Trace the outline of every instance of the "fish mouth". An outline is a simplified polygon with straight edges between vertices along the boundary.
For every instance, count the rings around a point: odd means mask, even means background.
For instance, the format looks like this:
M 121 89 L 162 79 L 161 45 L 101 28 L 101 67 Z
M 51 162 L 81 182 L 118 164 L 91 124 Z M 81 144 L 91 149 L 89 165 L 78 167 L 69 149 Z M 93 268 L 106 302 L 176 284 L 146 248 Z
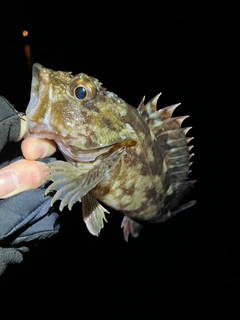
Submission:
M 32 74 L 31 91 L 30 100 L 26 110 L 26 115 L 28 119 L 32 121 L 36 121 L 44 118 L 45 112 L 44 108 L 43 107 L 42 112 L 40 108 L 41 100 L 44 96 L 45 91 L 46 92 L 47 92 L 47 88 L 49 85 L 49 75 L 42 65 L 35 63 L 32 67 Z M 36 116 L 37 114 L 37 118 L 36 120 Z

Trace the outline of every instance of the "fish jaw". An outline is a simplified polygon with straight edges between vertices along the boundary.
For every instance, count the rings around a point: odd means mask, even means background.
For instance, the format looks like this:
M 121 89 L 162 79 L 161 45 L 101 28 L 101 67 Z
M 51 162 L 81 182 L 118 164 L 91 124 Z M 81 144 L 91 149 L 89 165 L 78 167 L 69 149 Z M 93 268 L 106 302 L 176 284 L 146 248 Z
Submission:
M 32 70 L 32 76 L 31 91 L 30 100 L 26 110 L 27 122 L 27 131 L 24 138 L 31 136 L 33 137 L 36 136 L 40 138 L 44 137 L 45 138 L 51 138 L 55 136 L 49 132 L 48 137 L 46 137 L 46 134 L 48 127 L 44 122 L 47 111 L 46 104 L 41 103 L 44 101 L 47 101 L 47 93 L 49 85 L 49 73 L 45 72 L 40 64 L 34 64 Z

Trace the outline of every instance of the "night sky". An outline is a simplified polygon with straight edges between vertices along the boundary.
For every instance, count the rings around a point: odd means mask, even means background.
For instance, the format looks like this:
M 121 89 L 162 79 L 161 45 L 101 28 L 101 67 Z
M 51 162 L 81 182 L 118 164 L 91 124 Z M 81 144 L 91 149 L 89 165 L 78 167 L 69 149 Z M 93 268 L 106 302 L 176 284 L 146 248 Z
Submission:
M 146 226 L 138 238 L 125 243 L 120 226 L 123 214 L 115 212 L 107 216 L 108 221 L 98 238 L 88 233 L 81 215 L 81 204 L 76 204 L 71 212 L 63 210 L 61 232 L 53 238 L 43 241 L 28 254 L 21 265 L 10 266 L 0 281 L 0 286 L 9 287 L 14 291 L 23 286 L 30 292 L 41 286 L 58 296 L 62 293 L 55 288 L 67 287 L 61 295 L 63 300 L 66 293 L 77 287 L 80 307 L 89 308 L 97 301 L 102 305 L 101 310 L 91 310 L 96 319 L 112 306 L 124 315 L 128 304 L 149 313 L 155 310 L 156 319 L 162 319 L 163 312 L 173 312 L 173 306 L 182 314 L 190 313 L 189 305 L 195 314 L 209 315 L 211 320 L 221 315 L 227 319 L 238 314 L 237 306 L 240 302 L 239 249 L 240 219 L 238 206 L 234 206 L 235 196 L 232 181 L 236 172 L 236 150 L 231 145 L 235 134 L 233 123 L 237 106 L 234 97 L 237 82 L 233 81 L 236 70 L 236 50 L 238 23 L 236 17 L 237 8 L 226 7 L 214 1 L 205 6 L 199 1 L 183 5 L 179 3 L 155 4 L 146 3 L 132 7 L 119 3 L 110 8 L 106 5 L 90 3 L 70 4 L 60 8 L 59 4 L 50 8 L 20 3 L 1 11 L 0 34 L 0 95 L 4 96 L 20 111 L 25 111 L 29 100 L 31 80 L 31 64 L 37 62 L 48 68 L 76 73 L 83 72 L 99 79 L 108 90 L 113 92 L 132 105 L 137 106 L 144 95 L 147 101 L 160 92 L 163 93 L 158 104 L 159 108 L 181 102 L 176 115 L 191 115 L 183 124 L 193 127 L 191 134 L 194 138 L 194 153 L 191 178 L 198 180 L 194 189 L 186 196 L 186 200 L 196 199 L 198 204 L 164 224 Z M 23 29 L 28 31 L 28 37 L 22 37 Z M 183 295 L 185 289 L 189 294 Z

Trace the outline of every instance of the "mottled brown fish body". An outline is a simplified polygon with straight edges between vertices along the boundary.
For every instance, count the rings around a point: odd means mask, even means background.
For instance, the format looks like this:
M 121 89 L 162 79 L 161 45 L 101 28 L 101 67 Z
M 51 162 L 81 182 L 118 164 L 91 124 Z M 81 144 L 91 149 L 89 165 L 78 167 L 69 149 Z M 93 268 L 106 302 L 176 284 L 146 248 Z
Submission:
M 161 202 L 164 180 L 165 176 L 161 175 L 162 164 L 163 160 L 161 147 L 154 136 L 152 135 L 148 126 L 142 117 L 140 117 L 136 108 L 129 106 L 128 111 L 123 120 L 126 123 L 130 123 L 138 138 L 135 147 L 126 147 L 125 152 L 115 165 L 95 188 L 91 190 L 92 194 L 102 202 L 117 210 L 124 212 L 127 216 L 141 220 L 148 220 L 156 216 L 156 213 L 161 211 Z
M 134 108 L 116 95 L 103 88 L 98 80 L 81 73 L 74 76 L 69 72 L 53 71 L 35 63 L 33 70 L 31 97 L 26 113 L 27 117 L 28 132 L 25 136 L 53 139 L 68 162 L 57 161 L 47 165 L 47 180 L 54 181 L 45 192 L 56 191 L 52 200 L 52 206 L 56 200 L 60 200 L 60 211 L 66 204 L 70 210 L 76 201 L 82 201 L 83 217 L 89 231 L 97 236 L 103 226 L 107 210 L 101 205 L 104 204 L 124 213 L 122 225 L 126 241 L 130 234 L 134 237 L 138 236 L 141 229 L 140 221 L 157 222 L 163 222 L 178 212 L 190 207 L 194 202 L 179 207 L 180 201 L 193 184 L 187 177 L 190 165 L 189 161 L 190 157 L 188 143 L 192 138 L 186 138 L 186 134 L 190 128 L 181 128 L 182 121 L 187 117 L 172 117 L 172 113 L 179 104 L 157 110 L 156 106 L 159 95 L 154 98 L 145 105 L 143 99 L 138 108 Z

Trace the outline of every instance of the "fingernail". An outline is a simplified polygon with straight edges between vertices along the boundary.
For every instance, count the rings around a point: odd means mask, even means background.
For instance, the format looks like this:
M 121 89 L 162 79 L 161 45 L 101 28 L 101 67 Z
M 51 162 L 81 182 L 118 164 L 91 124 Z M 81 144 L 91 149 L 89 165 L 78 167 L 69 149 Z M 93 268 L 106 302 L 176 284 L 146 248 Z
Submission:
M 46 153 L 47 152 L 45 143 L 40 143 L 38 145 L 34 144 L 33 146 L 32 153 L 32 155 L 33 153 L 36 159 L 44 158 Z
M 45 158 L 47 154 L 47 150 L 46 145 L 47 144 L 43 143 L 40 145 L 39 143 L 39 158 Z
M 1 174 L 0 175 L 0 198 L 2 198 L 6 196 L 12 192 L 15 191 L 18 186 L 18 181 L 17 176 L 10 172 L 5 172 Z

